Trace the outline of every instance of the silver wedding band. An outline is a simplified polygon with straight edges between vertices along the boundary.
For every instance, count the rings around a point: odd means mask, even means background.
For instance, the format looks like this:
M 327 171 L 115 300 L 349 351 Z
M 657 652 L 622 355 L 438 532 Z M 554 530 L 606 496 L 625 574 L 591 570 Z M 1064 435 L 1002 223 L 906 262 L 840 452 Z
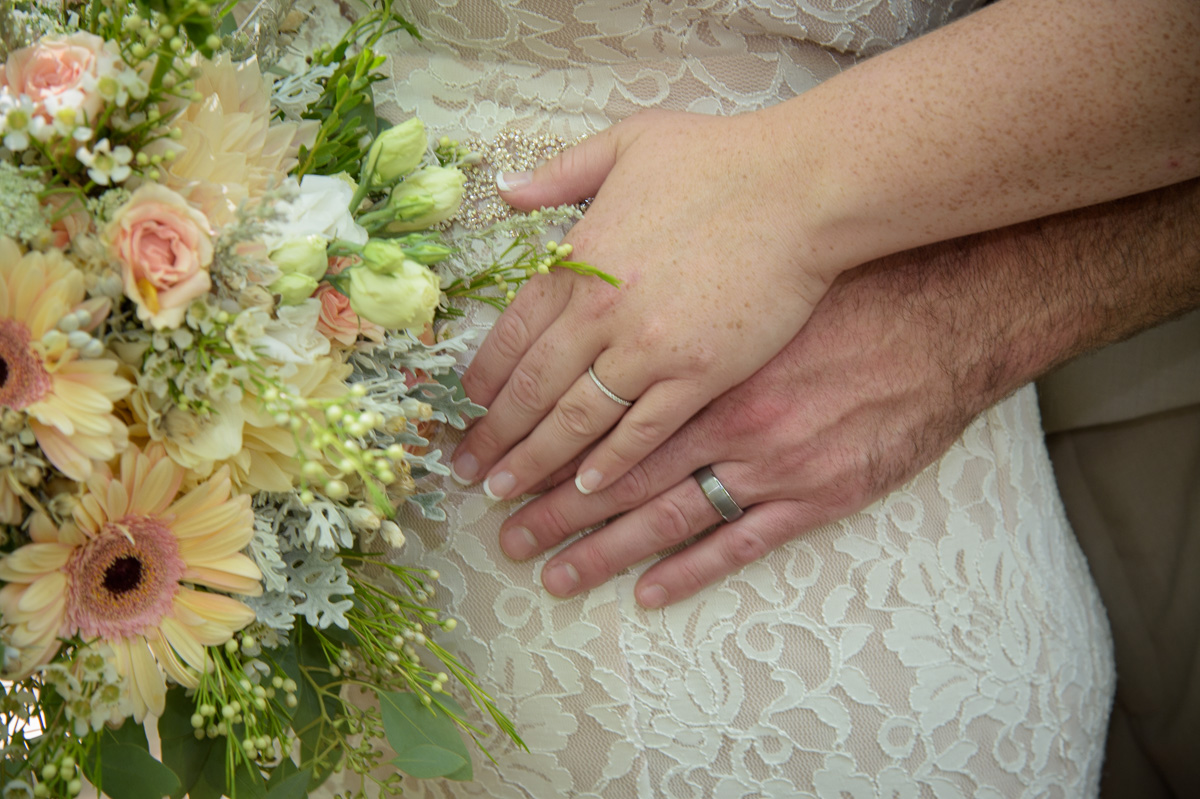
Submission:
M 632 406 L 633 402 L 620 397 L 603 384 L 596 374 L 594 370 L 593 366 L 588 366 L 588 374 L 598 389 L 607 397 L 611 400 L 623 406 L 627 407 Z
M 715 474 L 710 466 L 705 466 L 695 471 L 693 475 L 705 495 L 724 520 L 726 522 L 731 522 L 741 517 L 744 512 Z

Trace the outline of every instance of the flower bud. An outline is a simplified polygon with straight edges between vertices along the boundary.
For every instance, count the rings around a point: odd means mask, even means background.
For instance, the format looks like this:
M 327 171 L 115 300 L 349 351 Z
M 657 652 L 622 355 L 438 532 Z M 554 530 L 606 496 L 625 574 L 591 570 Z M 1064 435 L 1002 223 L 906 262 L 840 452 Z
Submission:
M 414 117 L 400 124 L 387 129 L 377 135 L 369 150 L 362 176 L 363 181 L 370 175 L 374 185 L 390 184 L 415 169 L 421 162 L 429 146 L 423 122 L 418 118 Z
M 388 545 L 394 548 L 402 548 L 405 542 L 405 537 L 400 527 L 394 521 L 386 520 L 381 523 L 380 532 L 381 536 Z
M 399 243 L 384 239 L 370 239 L 361 252 L 362 264 L 371 271 L 381 274 L 389 274 L 403 269 L 403 265 L 406 258 L 405 250 Z
M 328 265 L 327 248 L 324 238 L 315 234 L 303 238 L 287 241 L 270 252 L 269 258 L 282 274 L 286 275 L 300 273 L 317 281 L 326 274 Z
M 425 265 L 431 265 L 439 262 L 453 253 L 454 249 L 445 244 L 436 235 L 418 234 L 410 234 L 394 240 L 401 247 L 405 255 L 409 258 Z
M 451 218 L 458 211 L 464 192 L 465 176 L 458 168 L 431 166 L 415 171 L 394 188 L 388 202 L 388 208 L 396 220 L 387 226 L 388 232 L 404 232 L 425 229 Z
M 392 273 L 380 274 L 368 268 L 355 268 L 350 271 L 350 308 L 361 317 L 389 329 L 399 329 L 423 326 L 431 322 L 440 297 L 439 279 L 429 269 L 413 261 L 405 260 Z
M 298 273 L 285 274 L 270 284 L 270 291 L 281 296 L 281 305 L 298 305 L 310 297 L 317 289 L 319 282 L 306 274 Z

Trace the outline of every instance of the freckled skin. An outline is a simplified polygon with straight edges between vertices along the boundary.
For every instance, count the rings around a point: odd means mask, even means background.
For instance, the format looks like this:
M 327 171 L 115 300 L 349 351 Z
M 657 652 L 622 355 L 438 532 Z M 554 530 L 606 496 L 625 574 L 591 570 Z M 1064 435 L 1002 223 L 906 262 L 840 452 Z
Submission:
M 519 208 L 596 198 L 569 237 L 577 256 L 624 280 L 620 290 L 571 274 L 531 280 L 553 284 L 538 305 L 519 297 L 506 314 L 522 317 L 522 340 L 500 348 L 490 336 L 463 380 L 473 399 L 492 407 L 459 449 L 477 457 L 483 473 L 509 471 L 517 477 L 510 497 L 536 485 L 602 437 L 579 468 L 601 472 L 600 489 L 617 479 L 715 396 L 748 378 L 792 339 L 838 274 L 871 260 L 926 244 L 1021 222 L 1170 185 L 1200 173 L 1200 60 L 1195 47 L 1163 47 L 1164 36 L 1200 41 L 1200 4 L 1190 0 L 1060 0 L 1001 0 L 947 27 L 851 68 L 801 96 L 761 111 L 726 118 L 656 111 L 637 115 L 587 140 L 537 171 L 531 184 L 504 196 Z M 626 412 L 598 394 L 584 373 L 590 363 L 613 392 L 638 401 Z M 506 388 L 512 374 L 538 375 L 538 395 L 519 404 Z M 594 429 L 564 423 L 564 404 Z

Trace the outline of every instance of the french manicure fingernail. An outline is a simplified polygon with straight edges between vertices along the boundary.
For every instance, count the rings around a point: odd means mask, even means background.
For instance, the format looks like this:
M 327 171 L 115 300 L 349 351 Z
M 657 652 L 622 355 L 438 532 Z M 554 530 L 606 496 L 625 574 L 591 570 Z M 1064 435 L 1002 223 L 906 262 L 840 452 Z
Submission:
M 579 576 L 577 571 L 570 563 L 559 563 L 551 566 L 544 571 L 542 578 L 544 587 L 553 595 L 564 597 L 571 595 L 576 589 L 579 583 Z
M 500 191 L 505 192 L 523 188 L 532 182 L 532 172 L 517 172 L 497 173 L 495 180 L 496 184 Z
M 661 585 L 656 584 L 648 587 L 639 593 L 639 601 L 646 609 L 656 609 L 665 606 L 668 602 L 669 596 L 665 588 Z
M 603 479 L 602 473 L 594 469 L 590 469 L 576 476 L 575 483 L 577 488 L 582 494 L 587 495 L 593 492 L 599 486 Z
M 515 560 L 525 560 L 536 554 L 538 550 L 538 541 L 526 527 L 516 526 L 502 531 L 500 535 L 500 542 L 501 548 L 508 557 Z
M 509 494 L 516 485 L 516 479 L 514 475 L 507 471 L 501 471 L 490 476 L 484 481 L 483 488 L 487 496 L 493 500 L 499 500 L 507 498 Z
M 479 470 L 479 465 L 477 459 L 469 453 L 464 452 L 455 457 L 452 464 L 451 473 L 453 478 L 459 483 L 464 485 L 468 485 L 476 481 Z

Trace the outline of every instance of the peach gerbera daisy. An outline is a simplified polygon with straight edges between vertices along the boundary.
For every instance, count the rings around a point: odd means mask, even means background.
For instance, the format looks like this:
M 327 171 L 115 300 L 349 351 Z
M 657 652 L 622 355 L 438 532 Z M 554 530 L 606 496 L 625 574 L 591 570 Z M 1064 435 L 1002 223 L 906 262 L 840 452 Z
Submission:
M 9 643 L 20 651 L 18 670 L 21 676 L 50 661 L 58 650 L 60 638 L 77 635 L 86 640 L 99 639 L 111 646 L 137 720 L 164 711 L 166 676 L 189 688 L 198 685 L 197 673 L 205 668 L 205 647 L 222 644 L 256 618 L 251 608 L 229 596 L 195 589 L 193 585 L 244 595 L 261 594 L 261 574 L 251 559 L 240 553 L 254 534 L 249 495 L 233 496 L 227 469 L 180 497 L 185 472 L 156 445 L 142 452 L 132 446 L 123 454 L 118 475 L 102 465 L 88 480 L 72 519 L 59 528 L 41 512 L 31 516 L 31 542 L 0 560 L 0 613 L 10 630 Z
M 93 461 L 110 461 L 125 444 L 128 435 L 124 424 L 113 415 L 113 403 L 130 392 L 130 382 L 116 375 L 117 362 L 105 359 L 81 359 L 77 350 L 64 346 L 48 351 L 42 337 L 85 301 L 84 276 L 57 251 L 23 253 L 13 240 L 0 237 L 0 406 L 24 412 L 41 448 L 48 460 L 68 477 L 79 481 L 91 474 Z

